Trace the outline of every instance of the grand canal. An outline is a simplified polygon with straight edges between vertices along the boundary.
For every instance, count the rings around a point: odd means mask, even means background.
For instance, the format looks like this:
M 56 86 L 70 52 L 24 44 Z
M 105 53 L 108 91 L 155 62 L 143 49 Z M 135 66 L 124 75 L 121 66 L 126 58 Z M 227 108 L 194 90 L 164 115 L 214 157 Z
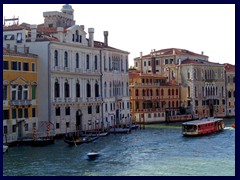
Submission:
M 235 129 L 231 128 L 234 119 L 225 120 L 226 126 L 224 131 L 201 137 L 183 137 L 181 134 L 181 123 L 176 123 L 145 126 L 145 130 L 134 130 L 129 134 L 110 134 L 109 136 L 103 137 L 92 143 L 76 146 L 69 146 L 61 140 L 56 140 L 54 145 L 43 147 L 32 147 L 26 146 L 10 147 L 8 152 L 3 155 L 3 175 L 6 176 L 146 176 L 193 176 L 197 175 L 202 176 L 235 176 Z M 88 160 L 86 154 L 94 149 L 101 153 L 101 156 L 92 161 Z

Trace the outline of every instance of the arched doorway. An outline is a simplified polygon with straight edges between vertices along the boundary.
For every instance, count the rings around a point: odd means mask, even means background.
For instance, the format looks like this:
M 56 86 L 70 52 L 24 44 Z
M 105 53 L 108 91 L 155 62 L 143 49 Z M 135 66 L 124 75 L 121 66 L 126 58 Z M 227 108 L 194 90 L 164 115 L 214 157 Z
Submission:
M 82 129 L 82 113 L 80 109 L 76 111 L 76 131 L 81 131 Z

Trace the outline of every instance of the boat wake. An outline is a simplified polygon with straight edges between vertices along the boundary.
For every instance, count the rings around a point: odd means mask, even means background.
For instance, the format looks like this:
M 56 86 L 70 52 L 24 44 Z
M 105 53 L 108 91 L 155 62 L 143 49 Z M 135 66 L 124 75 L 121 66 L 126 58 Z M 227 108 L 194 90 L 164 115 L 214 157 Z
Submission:
M 235 130 L 235 128 L 229 127 L 225 127 L 224 130 Z

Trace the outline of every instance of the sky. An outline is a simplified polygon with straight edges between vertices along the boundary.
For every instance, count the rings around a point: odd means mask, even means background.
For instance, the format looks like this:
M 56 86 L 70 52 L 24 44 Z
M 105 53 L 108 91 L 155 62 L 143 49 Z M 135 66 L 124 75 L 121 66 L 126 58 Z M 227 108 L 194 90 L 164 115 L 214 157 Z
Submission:
M 177 48 L 186 49 L 201 54 L 202 50 L 205 55 L 209 56 L 209 61 L 214 62 L 235 64 L 235 4 L 70 4 L 74 10 L 74 18 L 77 25 L 84 25 L 86 33 L 88 28 L 94 28 L 94 40 L 104 42 L 103 31 L 108 31 L 108 45 L 116 48 L 130 52 L 129 57 L 129 64 L 133 66 L 133 59 L 140 56 L 140 51 L 145 55 L 150 53 L 152 49 L 159 50 L 169 48 Z M 60 11 L 64 4 L 3 4 L 3 19 L 8 18 L 19 17 L 19 23 L 40 24 L 44 23 L 43 12 L 50 11 Z

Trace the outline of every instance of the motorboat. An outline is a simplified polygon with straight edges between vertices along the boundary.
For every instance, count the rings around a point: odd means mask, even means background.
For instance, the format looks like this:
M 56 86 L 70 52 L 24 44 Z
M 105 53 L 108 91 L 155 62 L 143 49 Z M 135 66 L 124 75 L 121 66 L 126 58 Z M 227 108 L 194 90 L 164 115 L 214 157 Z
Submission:
M 98 152 L 92 151 L 87 154 L 88 158 L 92 160 L 97 158 L 100 154 Z
M 7 150 L 8 152 L 8 146 L 7 145 L 3 145 L 3 152 L 4 154 Z

